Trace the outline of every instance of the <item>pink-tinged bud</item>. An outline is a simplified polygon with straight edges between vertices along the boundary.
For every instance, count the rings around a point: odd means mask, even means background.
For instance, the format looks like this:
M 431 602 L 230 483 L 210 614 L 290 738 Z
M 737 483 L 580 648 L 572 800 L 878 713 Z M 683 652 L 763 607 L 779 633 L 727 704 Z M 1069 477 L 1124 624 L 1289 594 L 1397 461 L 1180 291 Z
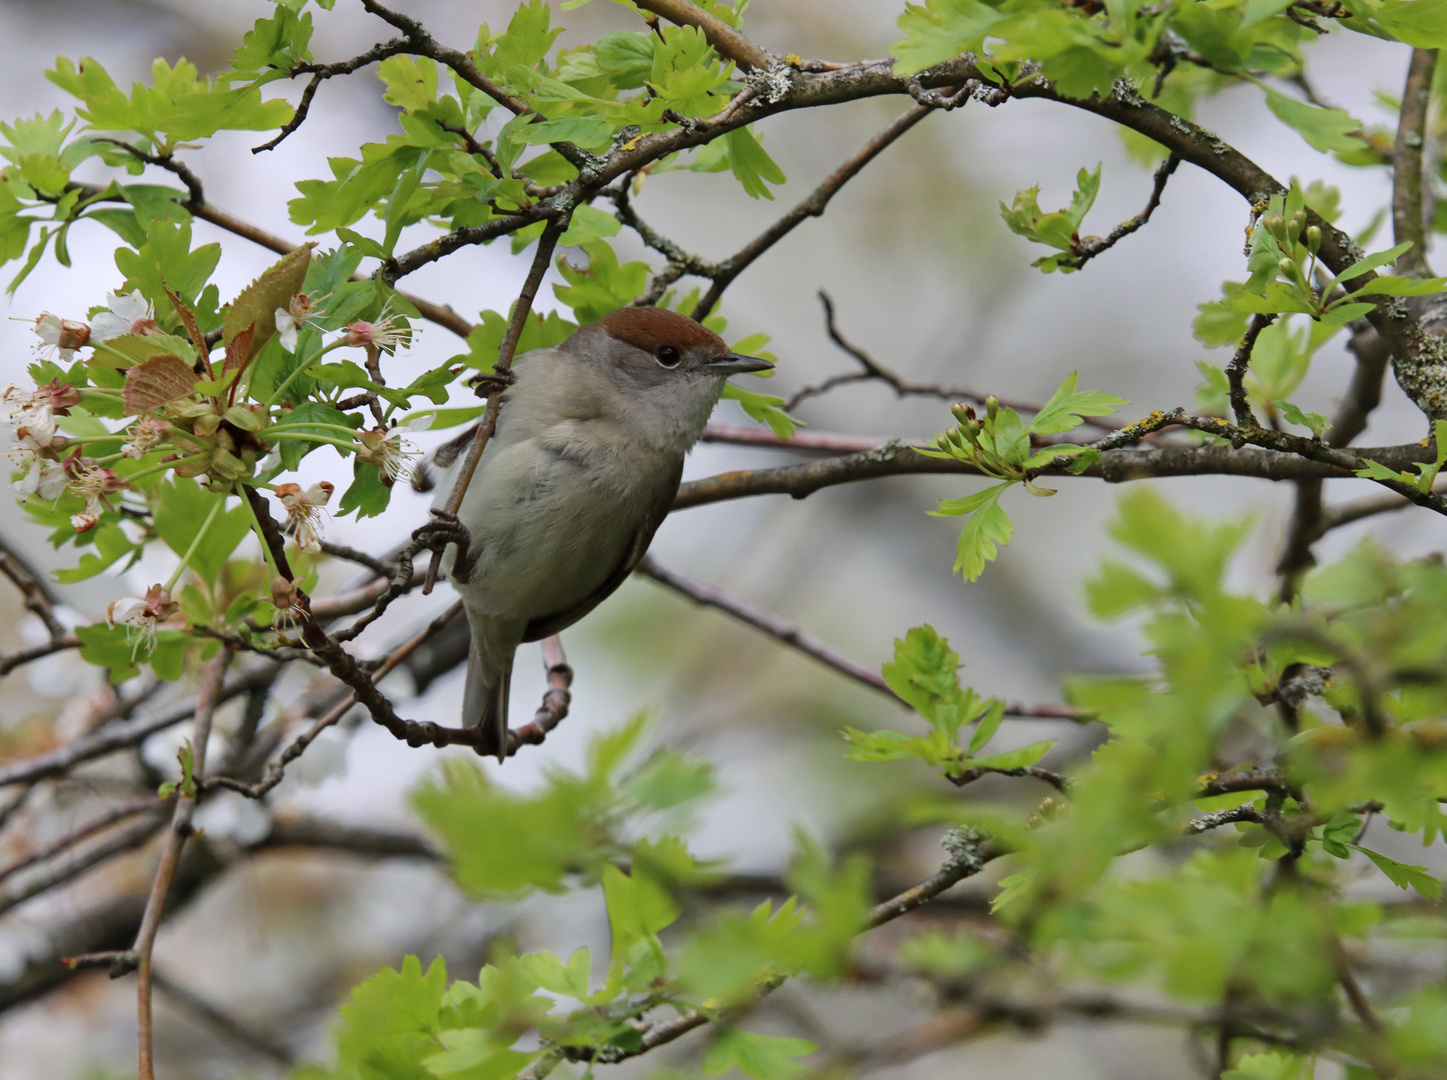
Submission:
M 373 347 L 380 350 L 391 352 L 399 345 L 406 347 L 410 345 L 415 332 L 409 327 L 397 325 L 397 316 L 390 316 L 374 323 L 362 321 L 353 322 L 347 326 L 343 338 L 344 344 L 354 347 Z

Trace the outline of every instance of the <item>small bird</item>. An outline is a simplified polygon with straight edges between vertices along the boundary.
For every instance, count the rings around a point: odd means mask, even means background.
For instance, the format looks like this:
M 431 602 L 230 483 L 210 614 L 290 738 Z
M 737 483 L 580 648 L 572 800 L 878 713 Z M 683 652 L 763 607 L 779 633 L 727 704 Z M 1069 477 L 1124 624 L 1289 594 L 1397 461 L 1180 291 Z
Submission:
M 627 307 L 582 327 L 559 346 L 528 352 L 515 360 L 513 382 L 505 389 L 498 424 L 459 507 L 457 520 L 469 533 L 467 565 L 453 566 L 453 579 L 468 615 L 471 637 L 462 724 L 482 729 L 478 752 L 506 758 L 509 684 L 517 645 L 553 635 L 581 619 L 620 586 L 638 564 L 676 496 L 686 453 L 698 440 L 729 375 L 772 369 L 770 361 L 734 354 L 717 334 L 678 313 L 655 307 Z

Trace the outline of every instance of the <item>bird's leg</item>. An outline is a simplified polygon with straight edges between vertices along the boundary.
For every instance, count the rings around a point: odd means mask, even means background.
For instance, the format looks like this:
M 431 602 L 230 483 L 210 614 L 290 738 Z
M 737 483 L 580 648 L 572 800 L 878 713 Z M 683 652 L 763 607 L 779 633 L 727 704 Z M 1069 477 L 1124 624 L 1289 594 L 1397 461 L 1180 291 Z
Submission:
M 477 397 L 482 398 L 488 398 L 512 385 L 516 380 L 516 374 L 509 370 L 504 372 L 481 373 L 468 380 L 468 385 L 472 387 Z
M 431 509 L 432 520 L 415 530 L 409 552 L 414 556 L 422 550 L 441 552 L 450 544 L 455 545 L 457 550 L 452 572 L 454 578 L 465 581 L 470 576 L 472 568 L 472 557 L 470 551 L 470 532 L 453 513 L 438 509 Z M 430 587 L 424 587 L 424 593 L 430 592 Z

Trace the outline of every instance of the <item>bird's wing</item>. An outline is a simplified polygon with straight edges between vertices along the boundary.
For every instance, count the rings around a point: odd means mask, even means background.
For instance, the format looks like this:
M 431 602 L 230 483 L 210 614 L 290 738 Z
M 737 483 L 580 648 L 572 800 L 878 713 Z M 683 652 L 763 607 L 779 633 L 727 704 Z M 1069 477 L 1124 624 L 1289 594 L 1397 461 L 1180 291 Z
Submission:
M 669 512 L 675 500 L 682 473 L 682 462 L 680 462 L 669 483 L 661 489 L 662 493 L 650 508 L 618 563 L 599 587 L 582 600 L 561 611 L 535 618 L 528 623 L 523 640 L 531 642 L 557 634 L 581 619 L 613 593 L 633 571 L 646 553 L 656 531 Z

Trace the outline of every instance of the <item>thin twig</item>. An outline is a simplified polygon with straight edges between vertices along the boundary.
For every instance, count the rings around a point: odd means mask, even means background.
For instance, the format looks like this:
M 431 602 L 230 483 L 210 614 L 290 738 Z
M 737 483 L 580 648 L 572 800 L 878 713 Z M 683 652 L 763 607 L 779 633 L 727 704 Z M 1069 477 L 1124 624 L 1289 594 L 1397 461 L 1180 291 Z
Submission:
M 902 703 L 880 674 L 849 658 L 786 620 L 687 575 L 662 567 L 649 555 L 642 559 L 634 571 L 672 589 L 702 607 L 711 607 L 724 613 L 856 682 L 887 695 L 898 704 Z
M 165 846 L 133 949 L 136 958 L 137 992 L 138 1069 L 141 1080 L 154 1080 L 152 1049 L 152 950 L 183 849 L 191 830 L 191 823 L 200 795 L 199 785 L 204 778 L 206 753 L 214 714 L 231 654 L 225 650 L 208 663 L 195 709 L 196 718 L 192 741 L 192 784 L 177 787 L 175 807 Z
M 153 796 L 146 796 L 121 803 L 109 809 L 95 818 L 55 839 L 0 869 L 0 882 L 3 882 L 15 874 L 41 862 L 48 860 L 113 825 L 136 815 L 157 810 L 163 805 Z
M 533 302 L 560 236 L 567 227 L 571 214 L 570 210 L 551 216 L 542 235 L 500 348 L 493 374 L 505 378 L 510 372 L 517 346 Z M 444 513 L 455 517 L 459 509 L 482 454 L 495 429 L 504 394 L 489 394 L 486 407 L 452 490 L 443 508 Z M 434 551 L 423 588 L 423 594 L 428 594 L 438 575 L 445 546 L 439 546 Z
M 1075 255 L 1074 259 L 1068 257 L 1060 259 L 1060 265 L 1080 269 L 1091 259 L 1112 247 L 1118 242 L 1147 224 L 1155 210 L 1159 207 L 1167 182 L 1182 161 L 1175 152 L 1171 152 L 1166 159 L 1155 171 L 1153 189 L 1145 208 L 1138 214 L 1119 225 L 1106 238 L 1090 237 L 1075 242 L 1072 249 Z
M 711 312 L 728 286 L 756 260 L 781 240 L 806 218 L 821 216 L 834 195 L 878 155 L 935 109 L 927 105 L 917 104 L 907 110 L 869 140 L 850 158 L 842 164 L 805 198 L 736 254 L 718 264 L 711 285 L 692 313 L 694 319 L 701 320 Z
M 862 371 L 829 377 L 820 383 L 803 387 L 786 401 L 783 407 L 787 413 L 807 399 L 821 395 L 839 386 L 864 381 L 879 381 L 889 386 L 898 397 L 920 396 L 952 401 L 971 401 L 982 404 L 988 395 L 974 390 L 937 384 L 911 382 L 880 363 L 864 350 L 847 339 L 837 325 L 835 309 L 832 298 L 821 289 L 818 295 L 824 310 L 826 333 L 836 346 L 860 364 Z M 1038 412 L 1041 406 L 1037 403 L 996 397 L 1001 404 L 1021 412 Z M 1086 423 L 1104 430 L 1115 430 L 1115 426 L 1099 418 L 1091 418 Z
M 1397 260 L 1397 271 L 1407 277 L 1426 277 L 1432 275 L 1425 253 L 1426 232 L 1423 209 L 1423 151 L 1427 117 L 1437 57 L 1437 49 L 1415 48 L 1412 54 L 1402 98 L 1402 104 L 1392 157 L 1393 175 L 1392 216 L 1395 241 L 1399 244 L 1411 241 L 1412 247 Z
M 328 728 L 338 723 L 362 698 L 354 691 L 349 697 L 326 713 L 289 744 L 283 753 L 268 765 L 262 779 L 256 783 L 249 784 L 228 776 L 216 776 L 208 779 L 203 786 L 225 788 L 258 800 L 277 786 L 284 777 L 287 766 L 300 757 L 311 744 Z M 372 681 L 379 681 L 404 661 L 414 650 L 439 632 L 463 611 L 460 600 L 420 632 L 390 652 L 382 666 L 371 676 Z
M 1234 355 L 1225 370 L 1229 386 L 1228 396 L 1238 427 L 1249 430 L 1260 426 L 1251 408 L 1244 381 L 1255 345 L 1261 333 L 1276 320 L 1277 316 L 1271 313 L 1258 313 L 1253 316 Z
M 388 42 L 380 43 L 363 53 L 348 60 L 327 64 L 308 63 L 297 65 L 290 70 L 289 75 L 294 78 L 306 73 L 312 76 L 304 89 L 291 118 L 272 139 L 251 149 L 253 155 L 272 150 L 298 129 L 307 118 L 314 97 L 322 82 L 336 76 L 350 74 L 370 64 L 411 50 L 409 43 L 399 38 Z
M 186 187 L 188 194 L 188 202 L 200 205 L 205 202 L 203 187 L 200 180 L 186 164 L 170 155 L 155 155 L 147 153 L 127 142 L 112 137 L 98 136 L 96 140 L 114 145 L 122 149 L 141 162 L 159 167 L 171 172 L 179 178 Z

